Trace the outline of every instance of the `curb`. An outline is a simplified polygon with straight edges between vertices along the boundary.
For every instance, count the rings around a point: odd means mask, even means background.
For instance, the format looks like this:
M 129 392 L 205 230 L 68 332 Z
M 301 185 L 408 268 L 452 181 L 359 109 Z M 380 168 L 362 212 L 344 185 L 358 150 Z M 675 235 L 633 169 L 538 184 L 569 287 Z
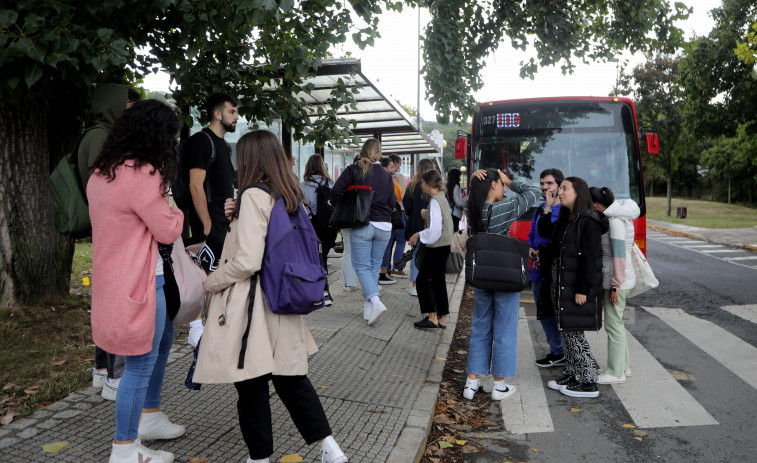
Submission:
M 406 422 L 388 458 L 386 463 L 418 463 L 423 456 L 432 424 L 437 399 L 447 356 L 453 339 L 465 284 L 464 272 L 461 272 L 450 297 L 450 311 L 447 328 L 443 333 L 441 337 L 423 385 Z M 437 357 L 446 359 L 441 362 Z

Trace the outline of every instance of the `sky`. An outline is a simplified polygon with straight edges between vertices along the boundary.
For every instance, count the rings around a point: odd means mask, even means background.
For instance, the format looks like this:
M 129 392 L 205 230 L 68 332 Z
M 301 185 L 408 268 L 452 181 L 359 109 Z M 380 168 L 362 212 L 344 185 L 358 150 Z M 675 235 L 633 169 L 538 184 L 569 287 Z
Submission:
M 620 64 L 598 62 L 587 65 L 578 62 L 573 75 L 563 75 L 559 66 L 542 68 L 537 73 L 534 80 L 519 78 L 519 63 L 535 55 L 534 50 L 514 51 L 506 40 L 492 55 L 483 72 L 484 87 L 474 95 L 477 101 L 482 102 L 515 98 L 561 96 L 607 96 L 614 85 L 618 68 L 626 62 L 629 69 L 645 60 L 641 54 L 633 55 L 627 52 L 620 56 Z M 406 105 L 413 107 L 417 106 L 418 64 L 418 9 L 404 8 L 402 13 L 388 12 L 380 16 L 379 29 L 381 36 L 373 46 L 362 50 L 350 43 L 331 50 L 336 57 L 343 56 L 346 51 L 352 51 L 352 57 L 361 59 L 363 73 L 376 84 L 385 94 Z M 682 0 L 695 9 L 688 19 L 678 24 L 688 38 L 694 35 L 707 35 L 714 24 L 708 12 L 721 4 L 720 0 Z M 150 90 L 169 91 L 168 75 L 162 73 L 145 77 L 145 88 Z M 421 78 L 421 117 L 425 120 L 436 120 L 435 112 L 425 98 L 425 86 Z M 421 13 L 421 30 L 430 21 L 430 13 L 424 9 Z

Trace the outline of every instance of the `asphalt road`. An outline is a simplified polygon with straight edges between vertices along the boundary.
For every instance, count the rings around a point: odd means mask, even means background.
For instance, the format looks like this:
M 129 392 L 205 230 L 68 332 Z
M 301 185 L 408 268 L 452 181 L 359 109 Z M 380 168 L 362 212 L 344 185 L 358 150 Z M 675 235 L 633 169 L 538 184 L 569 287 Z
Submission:
M 465 436 L 486 445 L 487 452 L 465 455 L 465 462 L 750 462 L 757 461 L 757 438 L 755 432 L 757 408 L 757 261 L 755 253 L 650 231 L 648 238 L 648 259 L 660 282 L 660 287 L 630 300 L 626 313 L 633 374 L 624 385 L 600 386 L 600 397 L 595 399 L 570 398 L 546 388 L 547 381 L 561 376 L 560 368 L 536 369 L 531 362 L 545 353 L 547 347 L 540 324 L 528 316 L 522 321 L 519 339 L 518 392 L 500 404 L 507 432 L 496 435 L 483 435 L 474 431 Z M 590 335 L 590 343 L 601 365 L 606 357 L 605 333 Z M 528 293 L 521 296 L 528 315 Z

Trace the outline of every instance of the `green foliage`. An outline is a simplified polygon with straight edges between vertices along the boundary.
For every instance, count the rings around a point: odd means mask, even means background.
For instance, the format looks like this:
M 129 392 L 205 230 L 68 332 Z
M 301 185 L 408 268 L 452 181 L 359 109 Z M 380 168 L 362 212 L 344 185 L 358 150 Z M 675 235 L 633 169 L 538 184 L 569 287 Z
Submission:
M 559 64 L 565 74 L 573 71 L 575 59 L 587 63 L 594 60 L 607 60 L 623 50 L 665 53 L 672 53 L 682 40 L 682 31 L 673 25 L 676 20 L 687 18 L 690 11 L 683 3 L 677 2 L 672 6 L 665 0 L 566 0 L 552 2 L 493 0 L 485 2 L 475 2 L 464 0 L 439 0 L 429 4 L 432 20 L 425 30 L 424 50 L 425 64 L 423 70 L 427 87 L 426 96 L 435 108 L 439 122 L 468 120 L 476 103 L 471 94 L 483 87 L 482 71 L 490 54 L 505 40 L 514 48 L 524 50 L 530 45 L 536 49 L 536 57 L 519 64 L 521 77 L 532 78 L 539 67 Z
M 752 199 L 751 193 L 757 180 L 757 134 L 754 129 L 749 127 L 755 123 L 739 125 L 734 137 L 725 136 L 719 137 L 714 141 L 714 145 L 703 152 L 700 160 L 702 167 L 706 169 L 706 175 L 723 191 L 729 184 L 733 186 L 734 191 L 732 197 L 737 198 Z
M 752 67 L 739 59 L 734 52 L 738 42 L 742 39 L 757 12 L 757 4 L 752 0 L 723 0 L 723 5 L 711 11 L 716 24 L 713 29 L 706 37 L 698 37 L 685 47 L 685 54 L 681 64 L 681 81 L 685 91 L 685 125 L 700 137 L 705 136 L 735 135 L 738 125 L 757 120 L 757 86 Z
M 744 42 L 738 42 L 734 51 L 738 58 L 747 65 L 754 64 L 757 59 L 757 17 L 752 17 L 752 24 L 749 31 L 746 35 Z

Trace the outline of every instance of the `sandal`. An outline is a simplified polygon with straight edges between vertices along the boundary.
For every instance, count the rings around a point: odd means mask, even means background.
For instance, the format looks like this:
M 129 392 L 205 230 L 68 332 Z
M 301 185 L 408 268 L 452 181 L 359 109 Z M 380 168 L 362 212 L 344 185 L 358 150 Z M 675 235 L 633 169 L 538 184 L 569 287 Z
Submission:
M 422 320 L 414 323 L 414 327 L 421 329 L 431 329 L 438 328 L 438 325 L 433 322 L 427 317 Z

